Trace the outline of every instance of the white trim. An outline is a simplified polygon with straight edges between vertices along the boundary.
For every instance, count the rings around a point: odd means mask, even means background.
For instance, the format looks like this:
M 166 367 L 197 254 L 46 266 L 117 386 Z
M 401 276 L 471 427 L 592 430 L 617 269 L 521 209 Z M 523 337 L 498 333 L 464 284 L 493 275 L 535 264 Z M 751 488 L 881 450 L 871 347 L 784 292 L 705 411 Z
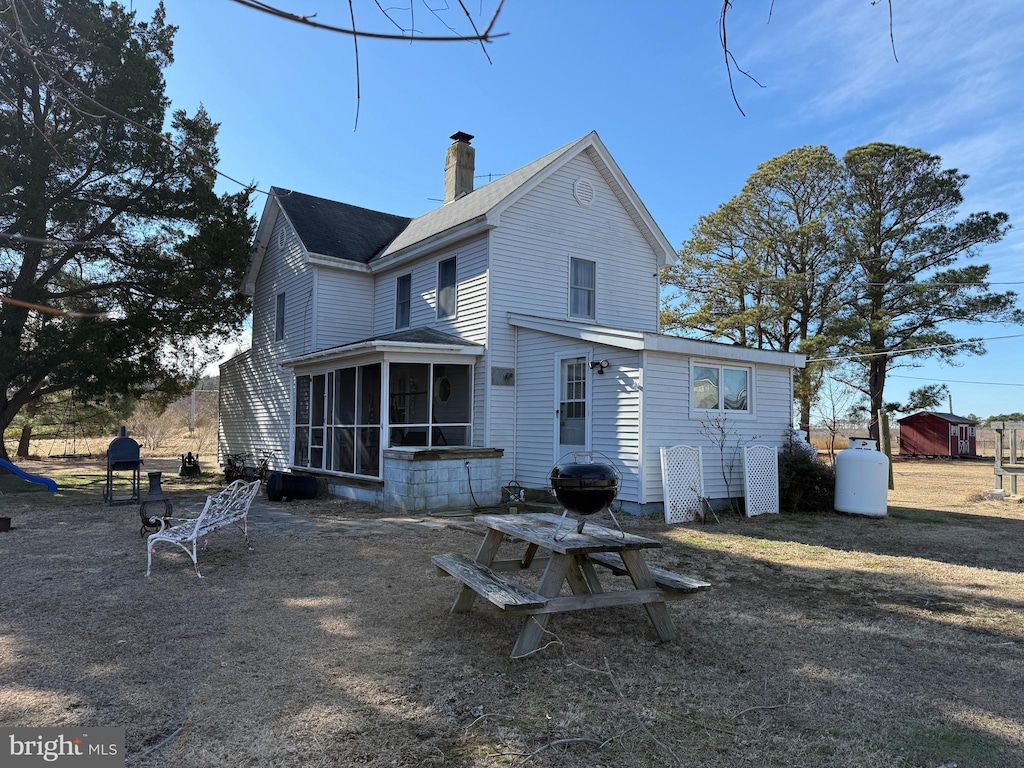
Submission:
M 340 271 L 349 271 L 368 274 L 372 271 L 369 266 L 362 263 L 314 253 L 306 252 L 305 261 L 310 264 Z
M 584 376 L 585 396 L 584 400 L 585 416 L 585 440 L 582 451 L 590 451 L 592 447 L 592 375 L 589 364 L 592 358 L 592 352 L 589 348 L 569 349 L 558 350 L 554 355 L 554 407 L 552 457 L 551 462 L 553 466 L 564 455 L 560 438 L 560 408 L 562 401 L 562 375 L 564 360 L 584 359 Z
M 423 357 L 452 356 L 481 357 L 484 353 L 484 347 L 475 345 L 471 346 L 462 345 L 378 340 L 367 341 L 340 348 L 333 348 L 281 361 L 279 365 L 283 368 L 293 369 L 322 361 L 342 360 L 375 354 L 404 354 Z
M 597 297 L 598 275 L 598 266 L 596 260 L 569 255 L 568 260 L 568 282 L 566 317 L 572 321 L 593 322 L 597 320 Z M 580 291 L 589 289 L 573 285 L 573 262 L 579 262 L 592 265 L 593 286 L 590 290 L 593 304 L 593 315 L 574 315 L 572 311 L 573 303 L 573 290 L 578 288 Z
M 621 349 L 636 350 L 644 349 L 644 333 L 612 328 L 555 318 L 544 318 L 524 315 L 516 313 L 508 313 L 507 318 L 510 325 L 592 343 L 601 344 Z

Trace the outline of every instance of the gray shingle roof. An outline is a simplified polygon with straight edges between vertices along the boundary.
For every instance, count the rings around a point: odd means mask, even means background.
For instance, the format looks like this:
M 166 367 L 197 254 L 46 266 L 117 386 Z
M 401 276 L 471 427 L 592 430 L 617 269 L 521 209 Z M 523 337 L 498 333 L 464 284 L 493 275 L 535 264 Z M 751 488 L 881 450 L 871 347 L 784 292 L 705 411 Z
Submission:
M 276 195 L 278 202 L 309 253 L 366 264 L 409 225 L 411 218 L 376 211 L 272 186 L 271 193 Z

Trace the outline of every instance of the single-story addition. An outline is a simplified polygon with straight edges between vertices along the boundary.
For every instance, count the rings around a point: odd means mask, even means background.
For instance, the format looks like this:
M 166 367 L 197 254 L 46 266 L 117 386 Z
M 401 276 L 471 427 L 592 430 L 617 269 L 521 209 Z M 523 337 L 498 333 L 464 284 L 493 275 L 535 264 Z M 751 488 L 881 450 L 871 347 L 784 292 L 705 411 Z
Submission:
M 274 468 L 325 476 L 331 494 L 379 503 L 389 510 L 424 511 L 497 504 L 502 486 L 547 487 L 549 471 L 561 458 L 585 452 L 614 465 L 622 477 L 619 499 L 627 511 L 661 511 L 660 447 L 681 444 L 704 446 L 705 495 L 716 499 L 726 496 L 725 471 L 734 490 L 742 486 L 734 448 L 742 443 L 781 445 L 792 418 L 792 370 L 805 363 L 802 356 L 692 340 L 659 333 L 659 269 L 675 260 L 675 252 L 596 133 L 591 133 L 475 190 L 473 136 L 457 132 L 446 152 L 444 205 L 412 219 L 273 187 L 261 218 L 244 289 L 254 297 L 252 348 L 221 366 L 219 453 L 275 451 Z
M 898 419 L 899 429 L 899 455 L 917 455 L 973 458 L 977 456 L 976 437 L 977 421 L 950 413 L 922 412 Z

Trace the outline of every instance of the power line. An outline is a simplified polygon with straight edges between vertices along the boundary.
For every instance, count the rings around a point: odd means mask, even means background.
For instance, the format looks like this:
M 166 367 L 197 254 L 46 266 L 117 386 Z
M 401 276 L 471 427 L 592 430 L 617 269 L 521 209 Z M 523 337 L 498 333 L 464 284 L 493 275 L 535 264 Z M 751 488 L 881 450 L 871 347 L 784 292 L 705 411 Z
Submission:
M 998 386 L 1024 387 L 1024 383 L 994 382 L 970 381 L 966 380 L 946 379 L 941 380 L 927 377 L 921 377 L 893 374 L 888 374 L 888 378 L 897 378 L 930 381 L 938 383 L 949 383 Z
M 1004 336 L 973 339 L 953 343 L 928 346 L 905 350 L 899 350 L 865 353 L 858 353 L 842 356 L 806 359 L 806 363 L 819 362 L 829 362 L 883 356 L 894 357 L 934 350 L 968 345 L 981 342 L 1020 338 L 1024 337 L 1024 333 Z

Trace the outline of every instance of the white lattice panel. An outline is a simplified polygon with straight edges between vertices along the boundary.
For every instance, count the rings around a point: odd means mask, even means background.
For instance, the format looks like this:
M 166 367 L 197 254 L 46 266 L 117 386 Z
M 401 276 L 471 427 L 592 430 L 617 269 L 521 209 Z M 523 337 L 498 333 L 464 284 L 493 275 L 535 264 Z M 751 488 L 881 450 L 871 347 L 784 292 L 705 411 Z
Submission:
M 771 446 L 758 445 L 746 447 L 744 451 L 744 475 L 746 506 L 746 515 L 749 517 L 767 513 L 778 514 L 780 509 L 779 500 L 778 457 L 777 450 Z
M 661 448 L 662 477 L 666 523 L 677 523 L 693 521 L 701 516 L 701 499 L 703 495 L 703 475 L 700 448 L 691 446 L 679 445 Z

